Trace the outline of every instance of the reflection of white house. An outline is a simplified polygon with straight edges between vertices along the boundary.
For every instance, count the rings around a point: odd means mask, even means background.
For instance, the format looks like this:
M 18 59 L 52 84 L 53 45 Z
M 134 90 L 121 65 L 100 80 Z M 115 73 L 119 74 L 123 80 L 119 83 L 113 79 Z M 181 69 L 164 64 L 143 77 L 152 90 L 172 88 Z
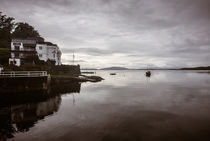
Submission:
M 36 45 L 36 49 L 39 59 L 44 61 L 46 62 L 47 60 L 54 61 L 55 61 L 55 65 L 61 65 L 61 51 L 60 51 L 58 46 L 54 44 L 46 42 L 42 42 L 44 43 L 39 43 Z
M 58 47 L 57 45 L 48 42 L 44 42 L 40 43 L 35 39 L 12 39 L 11 46 L 11 58 L 9 58 L 9 64 L 12 65 L 20 66 L 23 65 L 35 65 L 33 58 L 35 58 L 38 54 L 38 58 L 46 62 L 47 60 L 54 61 L 55 61 L 55 65 L 61 65 L 61 52 Z
M 46 116 L 52 114 L 52 113 L 57 111 L 60 105 L 61 100 L 61 96 L 60 98 L 59 96 L 54 98 L 48 99 L 48 100 L 44 102 L 40 102 L 37 106 L 36 111 L 36 115 L 39 117 Z
M 0 65 L 0 74 L 1 72 L 2 70 L 3 72 L 3 67 L 4 66 Z
M 57 111 L 60 105 L 61 97 L 54 97 L 56 98 L 49 99 L 46 101 L 38 103 L 27 104 L 19 105 L 15 105 L 11 106 L 10 110 L 11 116 L 11 123 L 15 124 L 18 123 L 23 122 L 27 122 L 32 121 L 30 122 L 37 121 L 40 117 L 44 117 L 52 114 Z

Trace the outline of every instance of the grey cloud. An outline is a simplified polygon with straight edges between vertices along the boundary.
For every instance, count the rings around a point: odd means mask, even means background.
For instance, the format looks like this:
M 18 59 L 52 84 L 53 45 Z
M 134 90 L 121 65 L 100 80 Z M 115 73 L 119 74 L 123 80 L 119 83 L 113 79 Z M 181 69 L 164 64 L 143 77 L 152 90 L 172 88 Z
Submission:
M 18 21 L 25 21 L 36 27 L 47 40 L 57 43 L 60 47 L 65 57 L 62 61 L 66 62 L 70 62 L 67 56 L 74 51 L 80 56 L 80 54 L 95 57 L 95 62 L 104 62 L 103 66 L 108 65 L 112 65 L 118 64 L 122 66 L 126 62 L 132 62 L 132 66 L 143 66 L 147 63 L 151 63 L 157 66 L 171 67 L 203 65 L 207 65 L 210 60 L 209 54 L 210 50 L 210 17 L 210 0 L 87 0 L 14 0 L 1 0 L 0 9 L 6 14 L 13 17 Z M 78 58 L 79 62 L 85 65 L 89 65 L 84 58 Z M 123 54 L 125 58 L 116 56 L 116 54 Z M 115 59 L 115 64 L 110 58 Z
M 65 63 L 72 64 L 73 62 L 76 63 L 85 63 L 86 61 L 81 59 L 77 60 L 77 59 L 73 61 L 72 55 L 70 58 L 70 55 L 68 59 L 63 59 L 64 64 Z
M 89 55 L 98 56 L 109 54 L 109 55 L 115 52 L 112 52 L 112 50 L 106 50 L 95 48 L 91 48 L 87 47 L 89 48 L 77 48 L 76 50 L 70 49 L 64 49 L 63 51 L 67 53 L 74 53 L 72 52 L 79 53 L 85 53 Z

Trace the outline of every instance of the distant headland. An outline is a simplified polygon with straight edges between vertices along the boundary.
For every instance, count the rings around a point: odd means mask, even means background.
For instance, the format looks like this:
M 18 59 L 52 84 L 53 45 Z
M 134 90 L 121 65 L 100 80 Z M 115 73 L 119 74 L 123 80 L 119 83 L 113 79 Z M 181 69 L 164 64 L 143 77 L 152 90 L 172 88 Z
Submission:
M 152 70 L 210 70 L 210 66 L 193 67 L 189 68 L 191 67 L 185 68 L 147 68 L 149 69 L 144 68 L 140 68 L 134 69 L 136 68 L 132 68 L 122 67 L 114 66 L 112 67 L 108 67 L 99 69 L 93 68 L 82 68 L 82 70 L 149 70 L 147 69 Z
M 201 66 L 201 67 L 187 68 L 183 68 L 180 70 L 210 70 L 210 66 Z

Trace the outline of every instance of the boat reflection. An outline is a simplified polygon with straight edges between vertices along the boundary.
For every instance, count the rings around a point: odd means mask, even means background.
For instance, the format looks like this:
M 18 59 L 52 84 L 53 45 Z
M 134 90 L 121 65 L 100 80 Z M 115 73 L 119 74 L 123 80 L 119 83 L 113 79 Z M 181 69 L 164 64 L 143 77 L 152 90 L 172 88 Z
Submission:
M 0 95 L 0 104 L 1 102 L 0 109 L 0 141 L 5 141 L 9 138 L 13 138 L 17 132 L 25 132 L 29 131 L 31 127 L 35 126 L 35 125 L 38 121 L 43 119 L 47 116 L 52 115 L 57 112 L 61 103 L 61 96 L 62 94 L 71 93 L 80 93 L 80 90 L 81 84 L 77 83 L 73 83 L 71 84 L 52 84 L 50 88 L 46 91 L 36 91 L 29 93 L 9 93 L 7 92 L 6 94 L 2 93 Z

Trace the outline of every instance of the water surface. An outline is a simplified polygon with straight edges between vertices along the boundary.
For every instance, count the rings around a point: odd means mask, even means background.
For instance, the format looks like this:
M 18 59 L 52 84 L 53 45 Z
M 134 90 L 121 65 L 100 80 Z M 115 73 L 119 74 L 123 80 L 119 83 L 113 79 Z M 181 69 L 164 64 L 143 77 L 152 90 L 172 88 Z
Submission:
M 43 141 L 47 140 L 52 141 L 56 141 L 60 140 L 65 141 L 73 140 L 78 141 L 104 141 L 115 140 L 161 141 L 165 140 L 175 141 L 210 140 L 210 79 L 210 75 L 206 73 L 197 73 L 197 71 L 152 71 L 152 75 L 149 79 L 144 75 L 145 71 L 129 71 L 124 71 L 97 71 L 96 75 L 102 76 L 106 79 L 99 83 L 82 83 L 77 90 L 63 92 L 57 95 L 40 100 L 26 103 L 9 105 L 1 107 L 1 125 L 1 136 L 2 140 L 26 141 L 30 141 L 34 140 Z M 118 73 L 114 76 L 108 75 L 112 72 Z M 69 88 L 74 87 L 74 85 L 69 85 Z

